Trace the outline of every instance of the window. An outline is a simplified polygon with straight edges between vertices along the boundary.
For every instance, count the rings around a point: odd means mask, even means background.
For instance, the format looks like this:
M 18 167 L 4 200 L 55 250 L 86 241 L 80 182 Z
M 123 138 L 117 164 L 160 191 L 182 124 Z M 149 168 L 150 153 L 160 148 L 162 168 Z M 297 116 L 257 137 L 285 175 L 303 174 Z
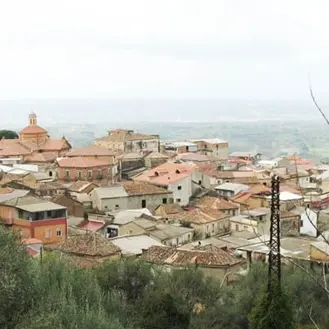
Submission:
M 45 237 L 46 239 L 50 239 L 51 235 L 51 233 L 50 229 L 45 229 Z
M 119 205 L 115 205 L 115 208 L 116 210 L 119 209 Z
M 178 190 L 182 190 L 182 186 L 178 186 L 177 188 Z
M 212 231 L 214 234 L 215 230 L 215 224 L 212 224 Z
M 146 208 L 146 200 L 142 200 L 141 206 L 142 208 Z
M 91 179 L 92 179 L 92 170 L 88 170 L 88 178 Z
M 49 173 L 49 177 L 52 177 L 53 175 L 52 171 L 49 171 L 48 175 Z
M 70 177 L 70 172 L 71 171 L 67 170 L 65 171 L 65 175 L 67 178 Z
M 82 180 L 80 179 L 82 179 L 82 175 L 81 171 L 78 171 L 78 179 Z
M 169 202 L 171 205 L 174 201 L 174 199 L 173 198 L 169 198 Z
M 182 199 L 178 198 L 176 200 L 177 203 L 181 202 L 181 200 Z
M 51 211 L 47 211 L 47 218 L 51 218 L 52 216 L 51 217 L 52 213 Z
M 303 220 L 300 220 L 300 227 L 303 227 Z
M 167 198 L 163 198 L 162 201 L 163 204 L 167 204 Z
M 235 230 L 238 231 L 239 231 L 239 227 L 237 223 L 235 226 Z
M 57 228 L 56 231 L 56 236 L 62 236 L 62 232 L 60 228 Z

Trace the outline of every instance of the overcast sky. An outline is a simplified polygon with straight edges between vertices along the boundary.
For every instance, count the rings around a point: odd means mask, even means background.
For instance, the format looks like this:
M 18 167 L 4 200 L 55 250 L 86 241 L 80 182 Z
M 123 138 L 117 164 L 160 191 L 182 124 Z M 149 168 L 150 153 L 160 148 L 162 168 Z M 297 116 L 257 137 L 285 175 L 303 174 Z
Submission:
M 45 98 L 135 98 L 216 98 L 281 99 L 308 99 L 308 72 L 310 72 L 313 86 L 318 97 L 326 98 L 329 91 L 329 38 L 328 1 L 287 0 L 283 1 L 185 0 L 103 0 L 58 0 L 54 1 L 40 0 L 3 1 L 0 10 L 0 99 Z

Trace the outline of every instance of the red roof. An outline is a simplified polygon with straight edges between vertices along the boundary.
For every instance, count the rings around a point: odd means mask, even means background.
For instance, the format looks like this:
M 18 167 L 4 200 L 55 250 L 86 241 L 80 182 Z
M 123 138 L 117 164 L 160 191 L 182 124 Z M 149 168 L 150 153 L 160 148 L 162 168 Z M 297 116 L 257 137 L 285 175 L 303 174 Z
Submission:
M 190 165 L 171 163 L 165 163 L 157 167 L 147 171 L 134 178 L 134 180 L 140 181 L 144 181 L 149 182 L 156 185 L 168 186 L 169 184 L 173 184 L 178 182 L 184 179 L 189 176 L 192 171 L 197 168 L 195 165 Z
M 88 219 L 90 220 L 81 223 L 78 227 L 85 230 L 93 232 L 96 232 L 102 228 L 105 224 L 105 222 L 103 221 L 98 220 L 94 220 Z
M 109 162 L 104 161 L 100 160 L 86 158 L 80 157 L 73 157 L 71 158 L 63 158 L 57 161 L 59 167 L 66 168 L 90 168 L 97 167 L 110 166 Z
M 48 139 L 44 145 L 42 147 L 43 150 L 50 151 L 59 151 L 67 148 L 66 146 L 66 142 L 67 143 L 65 139 L 61 139 L 57 140 L 53 139 Z M 68 146 L 70 147 L 69 144 Z
M 47 130 L 37 125 L 30 125 L 24 128 L 20 131 L 20 134 L 47 134 Z
M 55 161 L 57 157 L 57 154 L 53 152 L 45 152 L 41 153 L 35 153 L 25 158 L 26 162 L 31 162 L 31 163 L 35 162 L 46 163 Z
M 30 238 L 22 240 L 22 243 L 27 245 L 36 244 L 42 244 L 42 241 L 38 239 L 34 238 Z
M 37 250 L 34 249 L 30 247 L 27 247 L 26 249 L 28 253 L 29 256 L 32 257 L 36 256 L 38 254 Z

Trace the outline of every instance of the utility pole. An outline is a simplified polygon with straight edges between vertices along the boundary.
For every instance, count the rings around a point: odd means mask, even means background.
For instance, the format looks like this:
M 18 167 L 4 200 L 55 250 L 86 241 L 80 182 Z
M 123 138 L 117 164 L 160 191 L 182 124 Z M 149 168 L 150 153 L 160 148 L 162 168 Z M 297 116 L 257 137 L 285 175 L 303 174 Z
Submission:
M 272 178 L 271 206 L 271 212 L 270 235 L 270 247 L 269 256 L 268 279 L 268 291 L 271 296 L 273 292 L 281 287 L 280 283 L 281 279 L 281 267 L 280 244 L 280 180 L 278 176 L 274 175 Z

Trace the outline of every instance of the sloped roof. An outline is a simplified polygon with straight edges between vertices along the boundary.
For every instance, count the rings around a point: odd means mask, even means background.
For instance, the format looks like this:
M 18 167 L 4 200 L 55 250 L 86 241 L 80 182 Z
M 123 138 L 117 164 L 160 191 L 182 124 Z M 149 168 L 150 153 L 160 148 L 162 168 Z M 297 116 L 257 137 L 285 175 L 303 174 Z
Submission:
M 199 200 L 198 207 L 201 208 L 212 208 L 210 209 L 224 210 L 237 209 L 240 207 L 239 206 L 230 201 L 222 199 L 215 197 L 208 196 L 204 196 Z
M 92 232 L 96 232 L 102 228 L 103 228 L 106 223 L 104 220 L 98 220 L 88 219 L 90 220 L 82 221 L 78 226 L 79 228 L 84 230 Z
M 25 196 L 23 197 L 18 197 L 10 199 L 6 201 L 3 201 L 2 204 L 20 209 L 30 212 L 36 212 L 45 211 L 56 210 L 65 209 L 67 208 L 49 201 L 31 196 Z
M 71 158 L 63 158 L 58 160 L 57 162 L 59 166 L 59 167 L 66 168 L 87 168 L 100 167 L 109 165 L 109 163 L 105 161 L 102 160 L 92 159 L 81 157 L 73 157 Z
M 189 210 L 175 214 L 170 215 L 170 218 L 173 219 L 179 220 L 184 222 L 188 222 L 194 224 L 201 225 L 229 217 L 227 215 L 218 210 L 209 208 L 194 208 Z
M 0 156 L 6 157 L 7 156 L 22 156 L 31 154 L 31 150 L 30 150 L 25 147 L 17 140 L 16 139 L 14 143 L 6 144 L 2 144 L 0 147 Z
M 42 146 L 42 149 L 48 151 L 59 151 L 65 148 L 65 147 L 67 144 L 70 149 L 71 146 L 66 139 L 62 138 L 63 139 L 53 139 L 49 138 Z
M 162 194 L 172 194 L 172 192 L 170 192 L 165 189 L 146 182 L 140 181 L 125 181 L 127 182 L 122 182 L 122 184 L 124 188 L 128 195 L 129 196 L 147 195 Z
M 11 191 L 9 191 L 6 193 L 1 193 L 0 196 L 0 203 L 1 203 L 14 199 L 22 197 L 27 195 L 30 191 L 27 190 L 15 189 Z
M 179 213 L 183 211 L 183 208 L 177 203 L 174 203 L 170 204 L 163 204 L 158 207 L 162 207 L 166 214 L 174 214 Z
M 202 250 L 184 250 L 172 248 L 170 247 L 152 246 L 141 256 L 141 259 L 151 263 L 168 265 L 172 265 L 185 266 L 191 264 L 196 264 L 203 266 L 231 266 L 240 263 L 241 259 L 236 258 L 227 252 L 219 248 L 213 246 L 210 250 L 206 248 Z
M 232 191 L 235 193 L 237 193 L 243 191 L 247 191 L 249 188 L 249 186 L 244 184 L 232 183 L 224 183 L 220 185 L 215 187 L 215 189 L 221 190 L 225 190 Z
M 28 126 L 27 126 L 20 131 L 19 134 L 47 134 L 47 130 L 37 125 L 30 125 Z
M 44 152 L 40 153 L 35 153 L 26 157 L 25 156 L 25 161 L 33 163 L 34 162 L 40 162 L 44 163 L 53 162 L 56 160 L 57 156 L 57 154 L 53 152 Z
M 134 180 L 150 182 L 156 185 L 168 186 L 168 185 L 176 183 L 188 177 L 192 171 L 197 167 L 193 165 L 182 164 L 170 163 L 168 162 L 150 170 L 144 172 L 134 178 Z
M 118 237 L 111 239 L 111 242 L 117 246 L 121 250 L 123 254 L 138 255 L 142 254 L 143 250 L 146 250 L 153 246 L 162 246 L 164 245 L 152 237 L 145 235 L 138 235 L 136 236 L 124 236 Z
M 95 233 L 88 233 L 69 237 L 63 241 L 63 242 L 47 246 L 46 249 L 57 250 L 71 254 L 91 256 L 99 256 L 104 257 L 119 253 L 121 250 L 108 239 L 99 234 Z
M 88 146 L 82 147 L 71 151 L 66 154 L 67 157 L 75 157 L 94 156 L 113 156 L 114 154 L 113 152 L 105 148 L 97 146 L 98 145 L 90 145 Z
M 95 188 L 93 191 L 100 199 L 107 199 L 114 198 L 127 197 L 128 195 L 126 191 L 123 186 L 119 185 L 116 186 Z
M 271 189 L 266 186 L 265 186 L 262 184 L 256 184 L 258 185 L 253 185 L 253 186 L 249 188 L 248 192 L 252 194 L 266 194 L 271 193 Z
M 191 228 L 187 228 L 179 226 L 167 224 L 157 224 L 155 228 L 155 229 L 150 230 L 149 233 L 152 237 L 153 236 L 161 241 L 178 237 L 183 235 L 187 233 L 192 233 L 195 231 Z
M 97 188 L 97 185 L 95 183 L 87 181 L 81 181 L 79 180 L 74 182 L 69 186 L 69 190 L 73 192 L 79 192 L 87 187 L 91 185 L 95 185 Z

